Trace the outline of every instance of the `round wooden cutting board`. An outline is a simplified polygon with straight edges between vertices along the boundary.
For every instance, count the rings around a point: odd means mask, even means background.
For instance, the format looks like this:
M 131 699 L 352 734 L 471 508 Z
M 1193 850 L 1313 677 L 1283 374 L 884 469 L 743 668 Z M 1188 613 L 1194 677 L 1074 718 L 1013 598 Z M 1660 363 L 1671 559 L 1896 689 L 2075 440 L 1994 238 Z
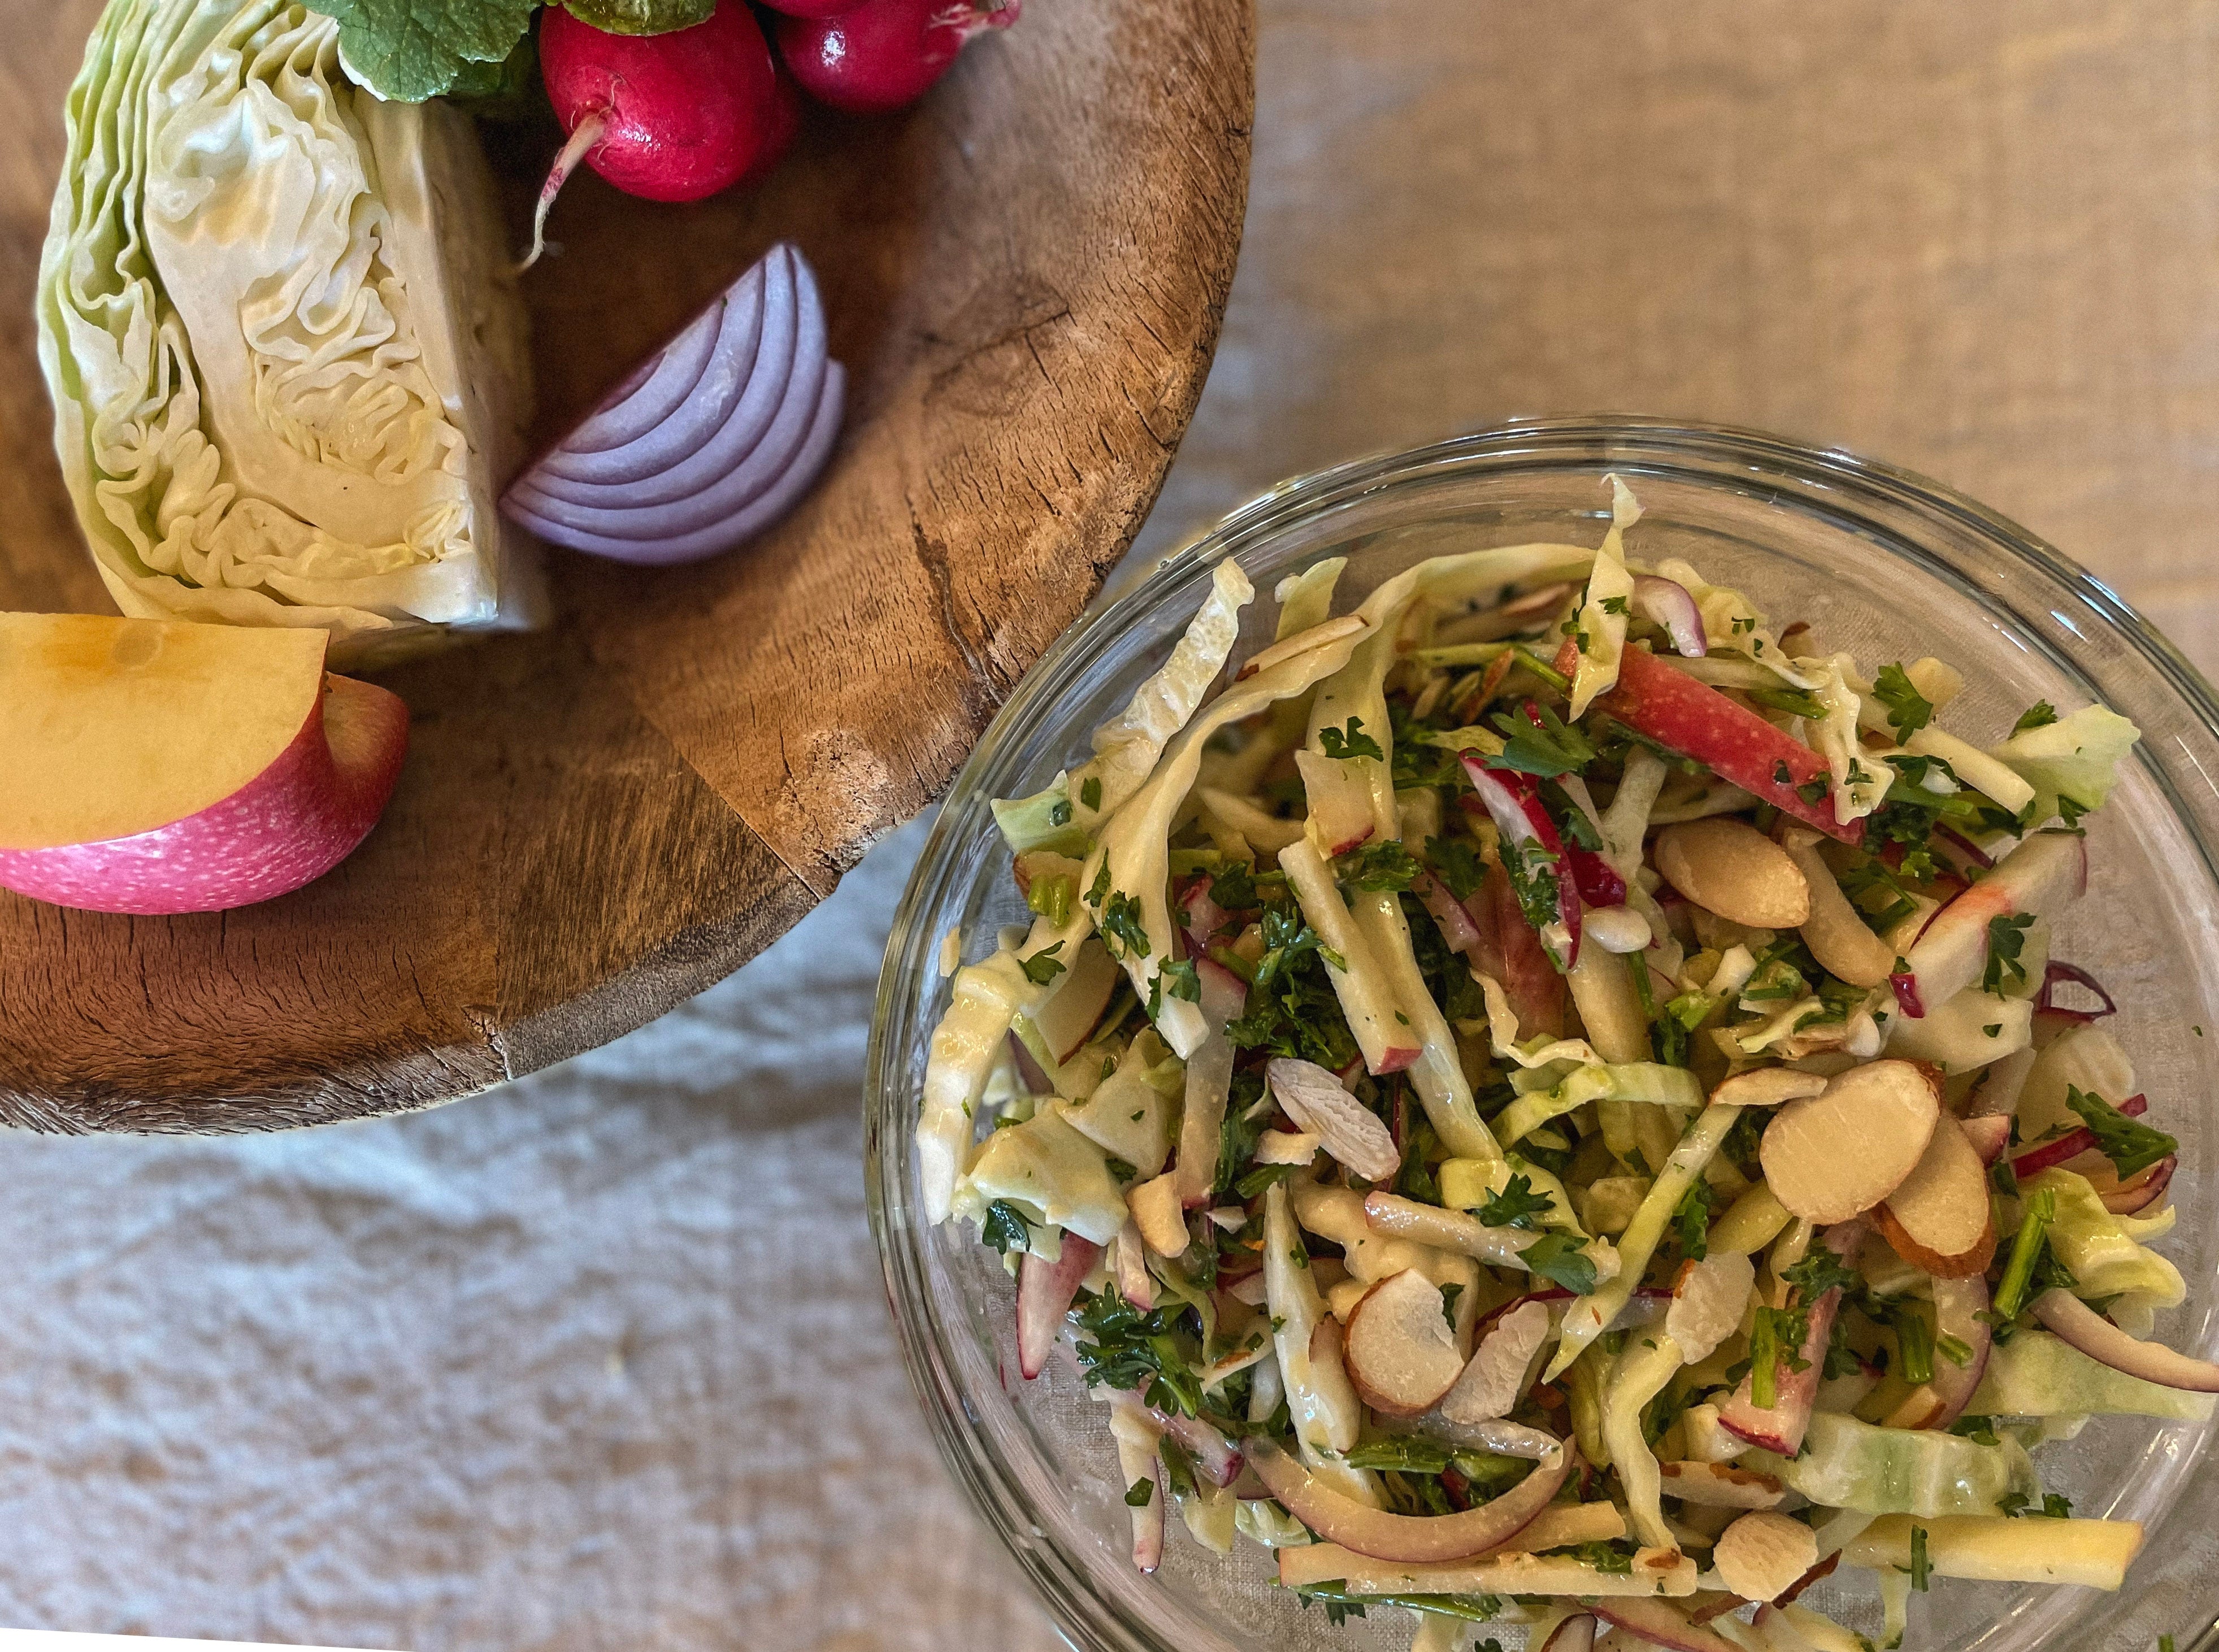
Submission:
M 295 1126 L 427 1107 L 542 1066 L 632 1029 L 737 968 L 823 897 L 871 843 L 934 798 L 1011 686 L 1088 599 L 1147 515 L 1203 385 L 1238 250 L 1254 85 L 1249 0 L 1039 0 L 1013 28 L 983 38 L 917 109 L 875 121 L 813 115 L 783 168 L 758 192 L 678 208 L 627 199 L 584 174 L 563 195 L 550 228 L 564 250 L 530 276 L 542 437 L 551 437 L 777 239 L 797 241 L 821 277 L 836 356 L 853 374 L 849 419 L 828 476 L 793 517 L 740 552 L 688 568 L 642 572 L 556 552 L 557 624 L 544 633 L 476 643 L 382 675 L 413 710 L 412 752 L 392 807 L 362 849 L 333 873 L 289 897 L 225 914 L 141 919 L 61 910 L 0 892 L 0 1121 L 44 1128 L 212 1132 Z M 59 152 L 62 102 L 97 3 L 0 0 L 0 90 L 17 113 L 0 144 L 0 609 L 113 612 L 80 542 L 57 468 L 29 316 Z M 516 238 L 541 153 L 506 158 Z

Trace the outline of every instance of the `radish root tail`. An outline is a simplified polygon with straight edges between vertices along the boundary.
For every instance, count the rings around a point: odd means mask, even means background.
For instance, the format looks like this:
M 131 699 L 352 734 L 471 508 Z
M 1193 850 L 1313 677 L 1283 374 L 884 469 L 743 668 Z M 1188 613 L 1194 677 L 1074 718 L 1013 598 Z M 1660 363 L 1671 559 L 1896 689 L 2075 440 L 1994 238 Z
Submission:
M 542 187 L 535 208 L 531 245 L 526 256 L 514 268 L 519 276 L 531 268 L 545 252 L 544 227 L 550 207 L 580 161 L 602 141 L 607 127 L 607 111 L 598 109 L 588 112 L 580 121 L 556 157 Z

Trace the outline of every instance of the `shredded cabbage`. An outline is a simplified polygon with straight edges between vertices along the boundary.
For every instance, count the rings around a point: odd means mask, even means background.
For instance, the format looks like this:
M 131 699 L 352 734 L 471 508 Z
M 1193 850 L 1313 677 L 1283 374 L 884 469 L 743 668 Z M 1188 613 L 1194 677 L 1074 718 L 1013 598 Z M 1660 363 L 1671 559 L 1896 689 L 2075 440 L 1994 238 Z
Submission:
M 468 117 L 445 104 L 385 104 L 351 85 L 339 70 L 333 20 L 276 0 L 114 0 L 97 24 L 67 108 L 67 151 L 41 259 L 37 309 L 40 362 L 54 401 L 59 457 L 100 573 L 120 608 L 134 617 L 328 628 L 337 661 L 370 663 L 427 645 L 441 629 L 530 624 L 544 607 L 528 541 L 503 529 L 494 494 L 521 453 L 529 402 L 522 315 L 499 243 L 500 219 Z
M 1973 1414 L 2019 1417 L 2132 1415 L 2179 1420 L 2206 1420 L 2213 1414 L 2215 1396 L 2163 1387 L 2111 1369 L 2045 1331 L 2026 1328 L 1992 1348 L 1981 1382 L 1967 1405 Z
M 1106 1154 L 1053 1109 L 1022 1123 L 992 1131 L 957 1187 L 953 1203 L 954 1214 L 977 1221 L 995 1200 L 1009 1200 L 1037 1221 L 1075 1233 L 1098 1245 L 1107 1245 L 1125 1224 L 1129 1212 L 1122 1192 L 1109 1169 Z
M 2075 1278 L 2074 1293 L 2088 1300 L 2132 1293 L 2149 1297 L 2156 1307 L 2172 1307 L 2185 1299 L 2185 1286 L 2179 1271 L 2170 1261 L 2130 1238 L 2085 1177 L 2054 1167 L 2028 1178 L 2021 1184 L 2023 1193 L 2049 1189 L 2056 1195 L 2056 1214 L 2048 1231 L 2049 1247 Z
M 2048 724 L 2018 732 L 1989 753 L 2029 782 L 2034 789 L 2036 823 L 2060 813 L 2060 804 L 2069 803 L 2077 814 L 2101 807 L 2116 785 L 2117 766 L 2138 739 L 2140 731 L 2130 721 L 2104 705 L 2089 705 Z
M 1613 491 L 1613 523 L 1596 554 L 1588 581 L 1586 599 L 1575 623 L 1578 661 L 1567 716 L 1576 720 L 1595 698 L 1616 686 L 1631 616 L 1634 582 L 1623 553 L 1623 534 L 1639 521 L 1642 509 L 1621 479 L 1613 474 L 1607 477 Z
M 1818 1413 L 1811 1417 L 1801 1454 L 1791 1459 L 1758 1450 L 1743 1455 L 1742 1465 L 1777 1476 L 1787 1486 L 1822 1506 L 1877 1514 L 1905 1513 L 1923 1516 L 1995 1513 L 2003 1497 L 2014 1491 L 2040 1498 L 2040 1487 L 2024 1447 L 2006 1435 L 1993 1447 L 1949 1433 L 1878 1426 L 1841 1413 Z

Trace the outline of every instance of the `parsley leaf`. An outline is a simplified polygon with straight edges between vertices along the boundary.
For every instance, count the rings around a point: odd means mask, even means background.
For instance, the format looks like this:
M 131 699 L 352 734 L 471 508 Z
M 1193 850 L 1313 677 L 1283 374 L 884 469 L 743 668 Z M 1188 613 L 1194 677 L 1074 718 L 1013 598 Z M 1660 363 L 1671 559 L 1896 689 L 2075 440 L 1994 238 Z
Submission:
M 1198 973 L 1194 961 L 1190 959 L 1162 965 L 1151 984 L 1148 1012 L 1152 1021 L 1159 1015 L 1163 998 L 1166 996 L 1192 1003 L 1199 1003 L 1200 991 Z
M 1631 617 L 1631 606 L 1629 599 L 1623 595 L 1604 598 L 1600 606 L 1606 614 L 1619 617 Z
M 1522 1173 L 1513 1173 L 1501 1191 L 1495 1194 L 1476 1212 L 1478 1219 L 1484 1226 L 1534 1230 L 1554 1205 L 1552 1196 L 1535 1193 L 1529 1177 Z
M 1367 892 L 1397 892 L 1408 889 L 1423 867 L 1400 841 L 1389 838 L 1371 841 L 1337 858 L 1333 866 L 1337 880 L 1347 888 Z
M 1710 1212 L 1715 1199 L 1708 1183 L 1699 1179 L 1694 1183 L 1675 1208 L 1670 1221 L 1681 1255 L 1688 1261 L 1702 1261 L 1706 1256 Z
M 1931 702 L 1920 694 L 1899 662 L 1881 667 L 1875 681 L 1874 695 L 1886 708 L 1887 720 L 1900 742 L 1931 721 L 1935 709 Z
M 1082 803 L 1089 810 L 1098 812 L 1101 807 L 1102 785 L 1098 776 L 1090 776 L 1082 784 L 1080 795 Z
M 1551 1232 L 1524 1249 L 1521 1255 L 1532 1276 L 1545 1278 L 1580 1296 L 1594 1294 L 1599 1282 L 1594 1261 L 1583 1253 L 1585 1241 L 1563 1232 Z
M 2099 1096 L 2067 1084 L 2067 1103 L 2094 1135 L 2098 1149 L 2112 1161 L 2121 1179 L 2133 1176 L 2178 1152 L 2178 1140 L 2121 1112 Z
M 2038 700 L 2018 717 L 2011 732 L 2014 736 L 2056 723 L 2059 719 L 2054 706 L 2046 700 Z
M 1930 1574 L 1930 1565 L 1928 1551 L 1928 1535 L 1926 1528 L 1913 1525 L 1910 1535 L 1910 1566 L 1905 1568 L 1910 1578 L 1913 1591 L 1924 1592 L 1928 1591 Z
M 2026 930 L 2031 926 L 2036 915 L 2028 913 L 2013 916 L 1999 916 L 1989 921 L 1987 957 L 1982 980 L 1983 991 L 2002 997 L 2007 985 L 2024 983 L 2029 978 L 2021 955 Z
M 1364 757 L 1383 761 L 1384 752 L 1377 741 L 1364 730 L 1364 724 L 1359 717 L 1351 716 L 1344 730 L 1329 727 L 1321 730 L 1318 736 L 1320 748 L 1325 756 L 1339 761 Z
M 1520 714 L 1496 712 L 1492 720 L 1507 739 L 1504 751 L 1490 761 L 1501 767 L 1545 779 L 1580 772 L 1597 755 L 1594 746 L 1582 730 L 1566 724 L 1552 709 L 1543 708 L 1529 699 Z
M 1000 1253 L 1006 1254 L 1012 1249 L 1022 1251 L 1029 1250 L 1029 1225 L 1015 1206 L 1004 1200 L 996 1200 L 988 1205 L 980 1226 L 980 1239 Z
M 1101 909 L 1098 925 L 1107 944 L 1114 943 L 1113 951 L 1122 947 L 1123 957 L 1133 958 L 1148 957 L 1152 949 L 1140 902 L 1122 891 L 1111 891 Z
M 1047 986 L 1058 975 L 1065 972 L 1066 966 L 1054 955 L 1060 952 L 1065 943 L 1059 941 L 1050 946 L 1022 960 L 1020 966 L 1027 978 L 1035 984 Z
M 1129 1507 L 1147 1507 L 1152 1500 L 1155 1488 L 1153 1480 L 1143 1477 L 1134 1481 L 1124 1495 L 1124 1501 Z

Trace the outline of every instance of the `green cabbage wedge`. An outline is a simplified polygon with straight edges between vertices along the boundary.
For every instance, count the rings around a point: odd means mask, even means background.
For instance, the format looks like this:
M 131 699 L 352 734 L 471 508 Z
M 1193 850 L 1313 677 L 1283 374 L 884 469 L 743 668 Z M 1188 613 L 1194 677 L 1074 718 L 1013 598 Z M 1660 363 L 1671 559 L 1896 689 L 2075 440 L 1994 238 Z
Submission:
M 54 402 L 59 456 L 101 574 L 126 615 L 330 629 L 335 661 L 359 666 L 418 650 L 452 629 L 527 626 L 539 619 L 544 599 L 531 546 L 500 523 L 496 492 L 521 457 L 530 392 L 523 317 L 506 264 L 490 179 L 466 115 L 444 104 L 384 104 L 343 77 L 333 19 L 271 0 L 112 0 L 93 34 L 67 106 L 67 152 L 40 263 L 38 307 L 40 362 Z

